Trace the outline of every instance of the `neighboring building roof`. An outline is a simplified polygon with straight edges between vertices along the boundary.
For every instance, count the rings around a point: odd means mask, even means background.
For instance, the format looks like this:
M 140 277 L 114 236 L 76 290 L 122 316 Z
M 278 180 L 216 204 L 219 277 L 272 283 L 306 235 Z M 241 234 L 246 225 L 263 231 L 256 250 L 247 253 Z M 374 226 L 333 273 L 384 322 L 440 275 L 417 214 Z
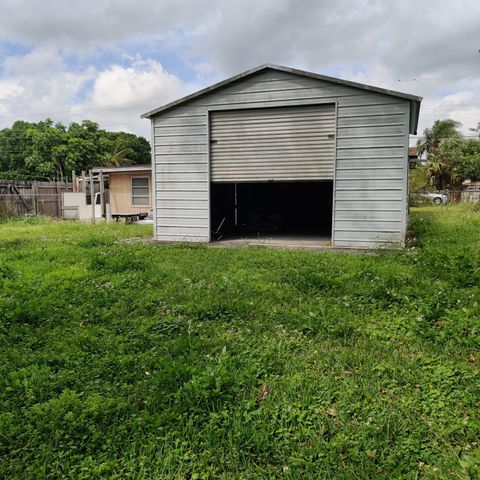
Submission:
M 152 168 L 150 164 L 143 164 L 141 165 L 131 165 L 112 167 L 96 167 L 92 168 L 92 173 L 97 173 L 101 172 L 106 174 L 111 173 L 123 173 L 138 172 L 151 171 Z
M 417 147 L 413 146 L 415 147 L 409 147 L 408 154 L 409 157 L 416 158 L 418 157 L 417 151 Z
M 410 132 L 416 134 L 417 130 L 420 104 L 422 97 L 368 85 L 318 74 L 301 70 L 273 64 L 264 64 L 234 76 L 208 87 L 141 115 L 141 118 L 150 118 L 160 113 L 180 105 L 228 85 L 234 82 L 268 69 L 275 70 L 339 84 L 374 92 L 397 97 L 404 99 L 409 100 L 411 105 L 410 112 Z

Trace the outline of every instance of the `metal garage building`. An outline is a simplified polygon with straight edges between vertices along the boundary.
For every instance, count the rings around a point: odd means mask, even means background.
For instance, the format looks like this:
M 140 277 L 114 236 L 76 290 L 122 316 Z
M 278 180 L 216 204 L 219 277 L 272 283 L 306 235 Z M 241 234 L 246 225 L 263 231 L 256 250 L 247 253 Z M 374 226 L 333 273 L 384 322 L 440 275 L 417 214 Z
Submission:
M 409 134 L 416 133 L 421 97 L 392 91 L 275 65 L 263 65 L 142 115 L 151 119 L 153 152 L 154 234 L 159 241 L 208 242 L 218 237 L 269 236 L 293 235 L 314 239 L 327 239 L 332 245 L 342 247 L 373 247 L 386 243 L 404 241 L 407 218 L 407 191 Z

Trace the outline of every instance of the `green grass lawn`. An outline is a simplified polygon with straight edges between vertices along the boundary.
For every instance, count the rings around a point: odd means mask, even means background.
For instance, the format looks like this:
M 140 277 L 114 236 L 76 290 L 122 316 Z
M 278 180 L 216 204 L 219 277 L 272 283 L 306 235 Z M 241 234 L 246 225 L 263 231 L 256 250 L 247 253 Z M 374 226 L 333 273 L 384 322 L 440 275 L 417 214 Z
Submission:
M 480 210 L 456 206 L 415 210 L 410 221 L 419 241 L 414 248 L 368 255 L 158 245 L 121 239 L 151 235 L 149 226 L 92 225 L 36 220 L 11 221 L 0 225 L 0 478 L 16 479 L 103 478 L 255 479 L 259 478 L 314 479 L 455 479 L 480 478 Z

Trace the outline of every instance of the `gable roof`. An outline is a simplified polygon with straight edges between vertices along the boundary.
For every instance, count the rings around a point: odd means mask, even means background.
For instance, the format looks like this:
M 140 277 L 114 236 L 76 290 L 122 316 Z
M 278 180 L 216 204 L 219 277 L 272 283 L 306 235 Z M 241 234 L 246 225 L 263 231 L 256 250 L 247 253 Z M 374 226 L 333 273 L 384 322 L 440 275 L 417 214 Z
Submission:
M 263 64 L 210 86 L 141 115 L 141 118 L 149 118 L 183 104 L 240 80 L 266 70 L 275 70 L 324 81 L 336 84 L 348 86 L 368 91 L 392 96 L 408 100 L 410 101 L 410 133 L 416 134 L 417 130 L 420 104 L 422 97 L 355 82 L 292 68 L 274 64 Z

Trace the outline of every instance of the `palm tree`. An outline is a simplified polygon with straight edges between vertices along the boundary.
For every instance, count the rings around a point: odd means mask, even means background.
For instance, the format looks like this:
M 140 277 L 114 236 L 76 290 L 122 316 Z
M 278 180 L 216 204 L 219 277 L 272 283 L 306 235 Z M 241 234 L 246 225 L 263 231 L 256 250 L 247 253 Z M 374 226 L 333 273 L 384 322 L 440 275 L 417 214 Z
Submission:
M 451 200 L 458 200 L 462 182 L 464 178 L 459 172 L 458 167 L 458 161 L 462 155 L 462 147 L 465 141 L 461 136 L 457 137 L 443 138 L 436 149 L 436 153 L 430 153 L 426 164 L 425 173 L 431 184 L 440 190 L 449 189 L 452 196 Z
M 451 173 L 449 165 L 436 156 L 430 153 L 429 158 L 426 164 L 425 169 L 425 173 L 431 184 L 435 186 L 439 190 L 443 190 L 450 182 Z
M 113 150 L 106 154 L 105 158 L 106 166 L 115 166 L 130 165 L 134 163 L 129 157 L 134 151 L 132 148 L 126 146 L 124 142 L 121 138 L 117 138 L 113 143 Z
M 461 126 L 461 123 L 452 119 L 446 119 L 444 120 L 436 120 L 431 128 L 426 128 L 424 131 L 424 135 L 422 139 L 418 140 L 417 145 L 417 150 L 419 157 L 425 153 L 427 156 L 427 160 L 429 160 L 430 155 L 438 155 L 438 149 L 442 140 L 449 138 L 458 138 L 462 135 L 458 132 L 457 128 Z
M 431 128 L 425 128 L 423 138 L 417 142 L 417 151 L 419 156 L 426 154 L 427 161 L 425 171 L 427 177 L 432 185 L 441 190 L 448 188 L 454 188 L 459 180 L 458 176 L 453 167 L 454 159 L 448 146 L 455 144 L 458 139 L 461 139 L 461 135 L 456 128 L 462 126 L 460 122 L 450 119 L 436 120 Z

